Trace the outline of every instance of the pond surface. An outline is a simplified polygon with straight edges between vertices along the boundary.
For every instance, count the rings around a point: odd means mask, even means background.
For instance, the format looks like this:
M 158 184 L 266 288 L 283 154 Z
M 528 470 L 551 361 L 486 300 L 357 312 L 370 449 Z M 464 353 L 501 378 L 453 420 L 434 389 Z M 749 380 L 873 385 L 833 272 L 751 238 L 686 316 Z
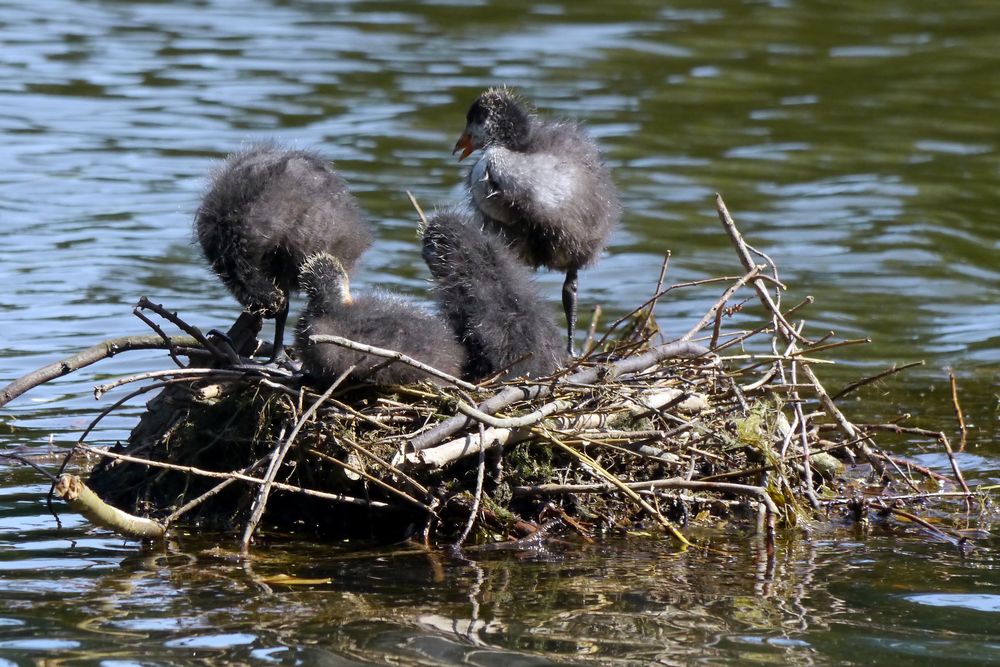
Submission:
M 545 113 L 583 118 L 604 148 L 628 212 L 603 261 L 580 276 L 583 309 L 602 304 L 606 321 L 630 310 L 653 291 L 664 253 L 671 250 L 668 284 L 741 272 L 714 213 L 713 194 L 720 191 L 749 240 L 775 259 L 792 304 L 811 294 L 806 331 L 874 339 L 870 346 L 842 348 L 820 375 L 832 388 L 895 363 L 924 360 L 927 364 L 862 392 L 845 406 L 856 421 L 876 421 L 911 412 L 914 425 L 955 432 L 946 369 L 955 369 L 970 437 L 960 461 L 971 484 L 1000 483 L 1000 213 L 998 148 L 1000 3 L 980 1 L 556 2 L 77 2 L 49 0 L 0 6 L 0 282 L 0 384 L 111 336 L 145 332 L 130 310 L 141 294 L 167 305 L 201 328 L 227 326 L 240 309 L 207 270 L 190 238 L 192 217 L 212 164 L 245 141 L 267 137 L 324 150 L 338 165 L 377 225 L 378 239 L 354 281 L 360 290 L 377 284 L 425 301 L 427 281 L 406 189 L 428 208 L 460 201 L 464 169 L 449 155 L 470 101 L 488 84 L 514 84 Z M 63 513 L 59 525 L 43 504 L 47 485 L 30 469 L 0 466 L 0 666 L 57 659 L 68 664 L 512 664 L 589 663 L 1000 664 L 1000 583 L 995 538 L 961 552 L 908 530 L 827 527 L 785 536 L 772 560 L 744 532 L 700 537 L 712 549 L 679 552 L 666 539 L 650 538 L 524 554 L 466 553 L 466 560 L 400 550 L 358 553 L 333 545 L 273 545 L 243 563 L 212 549 L 218 541 L 190 538 L 162 553 L 146 552 Z M 1 446 L 36 453 L 66 448 L 115 394 L 95 404 L 90 389 L 101 380 L 166 365 L 157 353 L 130 353 L 38 388 L 2 409 Z M 673 291 L 657 310 L 667 335 L 686 332 L 722 291 L 712 287 Z M 883 443 L 939 471 L 948 466 L 934 442 L 901 440 Z M 104 422 L 89 441 L 105 445 L 126 437 L 142 402 Z M 561 275 L 540 274 L 541 287 L 556 303 Z M 278 573 L 330 582 L 295 585 L 269 583 Z

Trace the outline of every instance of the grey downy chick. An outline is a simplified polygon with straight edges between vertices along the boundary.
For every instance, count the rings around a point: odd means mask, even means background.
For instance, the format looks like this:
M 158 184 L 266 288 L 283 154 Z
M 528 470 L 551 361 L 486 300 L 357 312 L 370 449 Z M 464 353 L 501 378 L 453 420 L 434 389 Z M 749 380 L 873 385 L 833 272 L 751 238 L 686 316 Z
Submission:
M 455 341 L 449 326 L 443 319 L 394 295 L 378 291 L 351 298 L 347 273 L 337 258 L 327 254 L 319 254 L 312 257 L 303 265 L 300 278 L 301 286 L 308 298 L 308 303 L 298 322 L 296 336 L 304 373 L 322 382 L 331 383 L 352 366 L 357 366 L 349 374 L 350 379 L 382 385 L 397 385 L 428 381 L 440 384 L 442 380 L 397 360 L 387 365 L 385 358 L 349 349 L 330 343 L 313 343 L 308 337 L 315 335 L 334 335 L 372 346 L 394 350 L 456 377 L 460 375 L 466 358 L 463 348 Z

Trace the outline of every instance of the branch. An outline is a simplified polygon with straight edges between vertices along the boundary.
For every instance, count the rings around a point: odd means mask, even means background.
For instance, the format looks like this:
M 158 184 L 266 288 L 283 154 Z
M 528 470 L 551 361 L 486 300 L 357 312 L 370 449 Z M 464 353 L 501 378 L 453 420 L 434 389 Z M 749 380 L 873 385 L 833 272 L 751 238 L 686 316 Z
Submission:
M 166 529 L 164 525 L 154 520 L 135 516 L 122 511 L 106 503 L 83 483 L 77 475 L 65 474 L 60 477 L 54 488 L 55 495 L 67 501 L 71 508 L 94 524 L 114 531 L 126 537 L 142 539 L 161 540 L 165 537 Z
M 157 335 L 135 335 L 109 339 L 59 361 L 37 369 L 10 383 L 0 391 L 0 407 L 29 390 L 51 380 L 65 375 L 122 352 L 134 350 L 169 350 L 171 346 Z M 176 336 L 172 340 L 174 346 L 180 345 L 193 347 L 198 344 L 192 336 Z

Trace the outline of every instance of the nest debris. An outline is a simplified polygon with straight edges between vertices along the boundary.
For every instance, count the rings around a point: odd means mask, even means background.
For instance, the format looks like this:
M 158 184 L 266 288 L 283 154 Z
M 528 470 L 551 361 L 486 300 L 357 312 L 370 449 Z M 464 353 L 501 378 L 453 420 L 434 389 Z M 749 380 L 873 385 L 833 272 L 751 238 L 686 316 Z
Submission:
M 747 246 L 719 197 L 717 211 L 743 267 L 744 275 L 663 287 L 666 261 L 653 297 L 594 340 L 596 313 L 585 353 L 569 368 L 550 378 L 473 385 L 451 378 L 449 387 L 426 384 L 385 388 L 336 382 L 325 388 L 312 387 L 301 377 L 256 364 L 233 363 L 233 354 L 171 312 L 143 298 L 135 312 L 157 335 L 116 339 L 22 378 L 0 392 L 0 406 L 31 387 L 125 349 L 166 348 L 179 368 L 122 379 L 94 391 L 98 395 L 121 385 L 152 380 L 102 411 L 73 448 L 100 456 L 88 484 L 107 503 L 169 529 L 179 526 L 237 534 L 245 551 L 263 526 L 271 533 L 306 532 L 327 537 L 390 540 L 412 537 L 434 544 L 509 543 L 522 548 L 557 529 L 587 540 L 615 532 L 654 528 L 687 545 L 685 526 L 736 520 L 771 538 L 779 524 L 793 525 L 825 514 L 863 519 L 870 509 L 916 524 L 947 542 L 962 543 L 963 534 L 918 517 L 916 503 L 984 500 L 967 487 L 945 434 L 901 425 L 856 425 L 847 419 L 812 371 L 820 352 L 864 341 L 808 340 L 789 319 L 803 304 L 783 309 L 777 270 L 771 259 Z M 661 345 L 653 312 L 658 299 L 675 288 L 729 282 L 711 309 L 680 339 Z M 872 434 L 892 429 L 933 438 L 945 448 L 953 465 L 954 480 L 898 460 L 878 449 Z M 131 398 L 159 389 L 126 444 L 108 450 L 83 443 L 96 424 Z M 228 334 L 240 356 L 253 355 L 260 320 L 244 314 Z M 764 312 L 756 326 L 727 330 L 748 301 L 731 303 L 740 289 L 753 289 Z M 394 363 L 414 363 L 399 354 L 337 339 Z M 149 312 L 186 331 L 190 336 L 168 336 Z M 842 394 L 903 369 L 895 368 L 847 387 Z

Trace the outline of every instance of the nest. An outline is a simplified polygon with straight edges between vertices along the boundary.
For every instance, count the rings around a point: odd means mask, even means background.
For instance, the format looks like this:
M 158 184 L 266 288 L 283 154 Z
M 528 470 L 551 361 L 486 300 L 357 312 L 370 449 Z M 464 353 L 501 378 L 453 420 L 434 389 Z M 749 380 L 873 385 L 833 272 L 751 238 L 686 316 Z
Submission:
M 103 345 L 105 356 L 136 347 L 165 347 L 181 368 L 124 379 L 98 388 L 98 394 L 135 380 L 154 380 L 103 411 L 102 418 L 133 397 L 161 388 L 125 444 L 106 450 L 77 444 L 102 458 L 87 482 L 103 500 L 133 515 L 152 518 L 158 526 L 223 531 L 239 536 L 245 549 L 256 535 L 293 533 L 390 541 L 411 537 L 434 544 L 507 543 L 521 548 L 556 531 L 586 540 L 621 531 L 656 530 L 686 544 L 689 525 L 745 525 L 771 537 L 776 528 L 830 515 L 864 520 L 869 510 L 919 524 L 939 538 L 958 543 L 964 536 L 918 517 L 912 507 L 975 497 L 966 486 L 945 434 L 899 425 L 855 425 L 843 414 L 812 370 L 821 352 L 862 341 L 808 340 L 789 320 L 801 305 L 784 309 L 775 265 L 744 242 L 720 198 L 718 212 L 743 267 L 744 275 L 697 282 L 725 288 L 716 303 L 680 339 L 662 344 L 653 313 L 658 298 L 691 283 L 663 288 L 666 262 L 652 298 L 613 324 L 595 341 L 596 315 L 584 355 L 553 377 L 473 385 L 445 376 L 443 384 L 383 387 L 336 382 L 327 387 L 312 387 L 302 377 L 254 364 L 233 364 L 214 342 L 169 311 L 143 298 L 135 312 L 155 330 L 158 342 L 134 337 Z M 939 441 L 952 460 L 954 480 L 898 461 L 880 450 L 872 436 L 880 430 L 914 433 Z M 251 354 L 261 322 L 244 315 L 229 333 L 239 352 Z M 760 322 L 729 330 L 746 302 L 733 302 L 740 290 L 753 292 L 762 306 Z M 394 352 L 338 339 L 330 341 L 385 358 L 385 363 L 417 363 Z M 153 313 L 191 333 L 190 338 L 168 335 L 148 315 Z M 847 387 L 842 395 L 899 370 L 895 368 Z M 64 373 L 80 361 L 61 364 Z

